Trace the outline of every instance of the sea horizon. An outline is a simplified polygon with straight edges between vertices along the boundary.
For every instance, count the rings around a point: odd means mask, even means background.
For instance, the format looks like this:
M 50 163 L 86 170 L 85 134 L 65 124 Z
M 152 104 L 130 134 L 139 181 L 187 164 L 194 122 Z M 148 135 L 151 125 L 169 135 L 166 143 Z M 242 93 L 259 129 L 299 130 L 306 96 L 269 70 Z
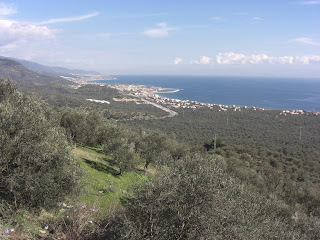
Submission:
M 273 110 L 291 110 L 298 109 L 306 111 L 320 111 L 320 80 L 317 78 L 294 78 L 272 77 L 246 77 L 240 76 L 236 77 L 226 76 L 215 76 L 157 75 L 112 75 L 117 80 L 105 80 L 93 81 L 98 83 L 115 84 L 130 84 L 151 86 L 175 89 L 181 89 L 180 91 L 172 93 L 162 93 L 157 95 L 169 98 L 196 101 L 204 103 L 210 103 L 226 105 L 246 106 L 250 107 L 253 106 Z

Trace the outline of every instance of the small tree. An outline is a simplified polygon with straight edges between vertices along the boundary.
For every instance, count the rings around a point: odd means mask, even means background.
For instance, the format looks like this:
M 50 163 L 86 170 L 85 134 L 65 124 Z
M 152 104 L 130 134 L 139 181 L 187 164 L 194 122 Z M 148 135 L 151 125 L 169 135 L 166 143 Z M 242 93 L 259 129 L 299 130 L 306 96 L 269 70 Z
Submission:
M 34 99 L 29 98 L 18 92 L 14 85 L 9 81 L 0 80 L 0 176 L 0 201 L 5 202 L 18 208 L 20 207 L 39 208 L 39 207 L 50 208 L 63 199 L 66 195 L 76 192 L 78 188 L 81 172 L 79 167 L 69 153 L 69 148 L 64 129 L 59 126 L 59 115 L 55 112 L 47 105 Z
M 164 134 L 160 132 L 156 131 L 152 131 L 142 130 L 141 133 L 141 138 L 137 142 L 136 146 L 141 156 L 144 160 L 145 164 L 144 168 L 146 172 L 150 164 L 155 162 L 159 160 L 164 157 L 167 157 L 169 152 L 171 151 L 171 142 L 169 138 Z
M 128 127 L 122 126 L 110 125 L 105 133 L 105 143 L 103 146 L 103 151 L 107 154 L 111 154 L 116 164 L 120 169 L 119 176 L 122 172 L 122 170 L 129 170 L 134 168 L 137 164 L 139 160 L 139 155 L 136 151 L 135 145 L 137 136 L 135 132 L 131 131 Z

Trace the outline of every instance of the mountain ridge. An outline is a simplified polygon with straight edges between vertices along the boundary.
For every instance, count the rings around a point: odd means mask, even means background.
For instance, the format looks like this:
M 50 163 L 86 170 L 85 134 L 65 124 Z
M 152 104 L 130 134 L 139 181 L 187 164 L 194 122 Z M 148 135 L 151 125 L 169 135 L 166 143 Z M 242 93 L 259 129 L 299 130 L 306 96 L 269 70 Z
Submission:
M 20 63 L 10 59 L 0 58 L 0 78 L 6 79 L 10 79 L 14 82 L 16 82 L 20 84 L 28 83 L 49 84 L 53 84 L 55 83 L 67 85 L 73 85 L 76 84 L 72 82 L 60 77 L 54 76 L 50 76 L 42 74 L 40 74 L 29 69 L 24 66 Z
M 22 64 L 25 67 L 39 74 L 41 74 L 53 76 L 62 76 L 60 75 L 66 76 L 70 76 L 74 74 L 88 74 L 101 75 L 101 73 L 95 71 L 91 71 L 75 69 L 70 69 L 62 67 L 52 66 L 48 66 L 34 62 L 17 58 L 7 57 L 0 56 L 0 59 L 7 59 L 15 61 Z

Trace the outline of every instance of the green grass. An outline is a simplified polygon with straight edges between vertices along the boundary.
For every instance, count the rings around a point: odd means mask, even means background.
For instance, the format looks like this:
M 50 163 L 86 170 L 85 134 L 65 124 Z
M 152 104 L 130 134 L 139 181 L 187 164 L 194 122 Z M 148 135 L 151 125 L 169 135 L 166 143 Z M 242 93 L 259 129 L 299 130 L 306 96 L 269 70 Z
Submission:
M 133 171 L 125 172 L 118 176 L 119 170 L 114 164 L 112 158 L 106 155 L 98 148 L 77 147 L 73 149 L 72 154 L 74 157 L 80 164 L 85 173 L 82 193 L 76 199 L 66 199 L 65 204 L 77 206 L 84 205 L 95 206 L 98 210 L 98 218 L 104 219 L 103 218 L 117 208 L 121 207 L 120 201 L 121 197 L 125 196 L 129 187 L 148 178 L 144 175 L 143 166 Z M 14 237 L 9 239 L 38 239 L 39 231 L 43 230 L 43 226 L 50 219 L 58 218 L 62 213 L 63 207 L 61 206 L 48 212 L 43 209 L 37 214 L 21 209 L 12 217 L 13 226 L 10 222 L 5 224 L 0 221 L 0 231 L 3 232 L 4 227 L 15 228 Z
M 117 207 L 120 202 L 120 198 L 125 195 L 128 188 L 136 183 L 148 179 L 143 173 L 143 169 L 139 168 L 134 171 L 124 172 L 120 175 L 116 175 L 119 173 L 119 169 L 115 167 L 111 157 L 106 156 L 100 149 L 78 147 L 73 150 L 73 155 L 79 162 L 81 166 L 85 171 L 86 174 L 85 179 L 83 192 L 79 198 L 73 201 L 80 203 L 93 205 L 95 203 L 98 208 L 100 209 L 102 214 L 110 207 Z

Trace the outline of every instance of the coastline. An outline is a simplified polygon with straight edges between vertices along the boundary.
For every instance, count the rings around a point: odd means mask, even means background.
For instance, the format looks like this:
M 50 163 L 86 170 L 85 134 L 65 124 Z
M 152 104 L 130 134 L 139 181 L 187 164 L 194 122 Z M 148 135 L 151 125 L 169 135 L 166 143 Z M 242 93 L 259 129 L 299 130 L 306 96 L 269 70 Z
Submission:
M 261 107 L 249 106 L 251 107 L 246 106 L 230 105 L 210 103 L 203 103 L 198 101 L 177 99 L 169 97 L 161 96 L 161 94 L 165 94 L 176 93 L 181 91 L 184 89 L 171 88 L 157 87 L 144 85 L 134 84 L 125 84 L 115 83 L 101 82 L 102 80 L 98 79 L 94 80 L 90 79 L 90 81 L 76 81 L 79 85 L 73 88 L 77 88 L 82 85 L 91 84 L 110 87 L 118 90 L 122 92 L 148 100 L 171 108 L 171 109 L 188 108 L 196 109 L 202 107 L 207 107 L 211 109 L 218 109 L 218 111 L 225 111 L 230 110 L 237 111 L 241 111 L 245 109 L 260 110 L 264 111 L 267 110 L 272 110 L 279 111 L 281 115 L 286 115 L 290 114 L 295 115 L 304 115 L 302 114 L 311 115 L 319 115 L 319 112 L 310 111 L 298 109 L 290 110 L 285 109 L 273 109 Z M 111 79 L 106 80 L 116 80 L 116 78 Z
M 173 90 L 169 89 L 165 89 L 164 91 L 157 91 L 152 93 L 156 94 L 169 93 L 175 93 L 180 91 L 184 89 L 171 89 Z
M 276 110 L 287 109 L 301 109 L 307 111 L 320 111 L 320 80 L 301 78 L 261 77 L 251 77 L 251 78 L 239 76 L 240 77 L 202 76 L 185 76 L 167 75 L 163 76 L 147 75 L 115 75 L 117 81 L 96 81 L 100 83 L 131 84 L 137 85 L 154 86 L 161 88 L 183 89 L 184 90 L 170 94 L 160 93 L 161 96 L 183 100 L 190 100 L 205 103 L 217 103 L 225 105 L 250 106 L 254 106 L 261 108 Z
M 195 110 L 204 107 L 206 107 L 212 110 L 216 110 L 220 112 L 231 111 L 238 111 L 238 112 L 246 110 L 261 111 L 279 111 L 280 116 L 281 115 L 320 115 L 320 112 L 313 112 L 301 110 L 287 110 L 260 108 L 253 106 L 249 107 L 247 106 L 225 105 L 221 104 L 209 103 L 202 103 L 197 101 L 183 100 L 165 97 L 158 95 L 165 92 L 161 91 L 157 91 L 157 89 L 166 90 L 165 88 L 161 88 L 157 87 L 141 85 L 131 84 L 106 84 L 106 86 L 117 89 L 119 91 L 134 97 L 138 97 L 145 100 L 149 101 L 151 104 L 155 104 L 171 108 L 172 109 L 191 109 Z M 167 92 L 172 93 L 179 91 L 183 89 L 176 89 L 172 91 Z M 178 114 L 176 111 L 176 115 Z

